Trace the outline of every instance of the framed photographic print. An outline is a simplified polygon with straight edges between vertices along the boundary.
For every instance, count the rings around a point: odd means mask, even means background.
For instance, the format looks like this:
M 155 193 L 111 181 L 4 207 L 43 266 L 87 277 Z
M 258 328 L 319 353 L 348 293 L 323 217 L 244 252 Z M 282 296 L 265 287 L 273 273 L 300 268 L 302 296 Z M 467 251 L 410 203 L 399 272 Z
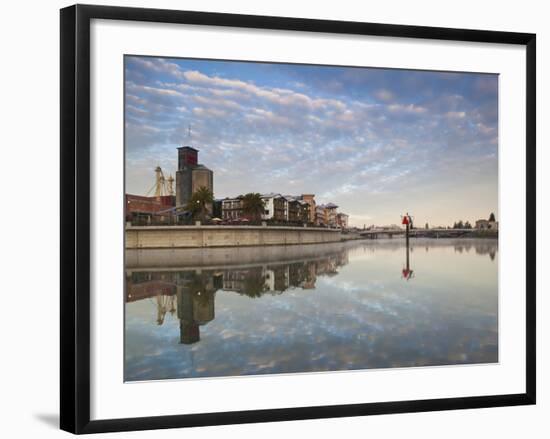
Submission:
M 195 12 L 76 5 L 61 10 L 61 429 L 84 433 L 535 404 L 535 38 L 533 34 Z

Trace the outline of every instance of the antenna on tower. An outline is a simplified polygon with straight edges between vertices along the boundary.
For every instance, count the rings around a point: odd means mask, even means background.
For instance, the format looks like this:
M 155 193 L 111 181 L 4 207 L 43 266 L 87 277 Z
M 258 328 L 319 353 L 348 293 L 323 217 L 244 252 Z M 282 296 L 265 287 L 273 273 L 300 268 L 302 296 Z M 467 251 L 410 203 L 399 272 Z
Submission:
M 191 126 L 189 123 L 188 128 L 188 137 L 190 143 L 191 140 Z

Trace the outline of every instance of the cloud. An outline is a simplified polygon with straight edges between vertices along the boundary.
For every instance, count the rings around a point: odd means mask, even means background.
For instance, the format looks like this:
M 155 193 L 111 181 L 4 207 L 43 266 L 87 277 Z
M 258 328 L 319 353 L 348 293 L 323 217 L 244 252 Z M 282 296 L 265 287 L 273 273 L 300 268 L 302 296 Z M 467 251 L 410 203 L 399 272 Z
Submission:
M 466 115 L 467 114 L 463 111 L 457 112 L 459 111 L 450 111 L 446 113 L 445 112 L 445 117 L 452 119 L 463 119 Z
M 320 202 L 335 201 L 344 211 L 357 212 L 356 203 L 369 206 L 369 212 L 391 211 L 389 205 L 418 190 L 431 197 L 445 188 L 459 186 L 470 187 L 473 182 L 497 178 L 498 124 L 497 76 L 487 75 L 324 67 L 170 59 L 126 57 L 126 137 L 127 165 L 137 169 L 128 175 L 127 184 L 133 193 L 142 193 L 151 186 L 145 175 L 152 174 L 151 163 L 158 161 L 170 172 L 175 173 L 177 145 L 190 142 L 200 150 L 200 161 L 215 171 L 215 197 L 231 196 L 248 191 L 294 193 L 315 192 Z M 486 199 L 492 210 L 497 210 L 496 201 Z M 384 215 L 373 215 L 373 221 L 384 221 Z M 381 193 L 395 201 L 383 201 Z
M 226 111 L 220 109 L 214 108 L 208 108 L 196 107 L 193 109 L 193 113 L 199 116 L 213 117 L 217 117 L 219 118 L 223 117 L 227 115 Z

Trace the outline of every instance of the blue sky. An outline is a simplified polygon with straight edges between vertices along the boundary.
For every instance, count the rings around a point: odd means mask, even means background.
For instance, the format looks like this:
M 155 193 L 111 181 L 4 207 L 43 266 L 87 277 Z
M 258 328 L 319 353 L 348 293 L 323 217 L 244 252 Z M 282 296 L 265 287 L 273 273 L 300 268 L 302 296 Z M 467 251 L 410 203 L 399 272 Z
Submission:
M 414 214 L 417 224 L 448 225 L 459 219 L 473 221 L 498 211 L 498 75 L 384 69 L 139 57 L 127 56 L 125 63 L 126 192 L 144 195 L 154 183 L 154 168 L 159 164 L 166 174 L 175 174 L 177 163 L 176 147 L 189 144 L 199 150 L 199 161 L 214 171 L 214 195 L 218 198 L 252 192 L 277 192 L 285 194 L 316 193 L 317 203 L 332 202 L 349 215 L 353 225 L 397 223 L 404 212 Z

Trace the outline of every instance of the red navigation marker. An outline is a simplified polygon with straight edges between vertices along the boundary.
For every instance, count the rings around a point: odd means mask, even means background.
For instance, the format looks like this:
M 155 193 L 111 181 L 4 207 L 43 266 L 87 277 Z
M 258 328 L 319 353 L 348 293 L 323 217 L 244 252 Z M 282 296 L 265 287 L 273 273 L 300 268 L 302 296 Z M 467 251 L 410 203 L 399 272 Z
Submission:
M 403 215 L 402 224 L 404 225 L 408 225 L 409 223 L 409 219 L 407 215 L 405 215 L 404 217 Z

